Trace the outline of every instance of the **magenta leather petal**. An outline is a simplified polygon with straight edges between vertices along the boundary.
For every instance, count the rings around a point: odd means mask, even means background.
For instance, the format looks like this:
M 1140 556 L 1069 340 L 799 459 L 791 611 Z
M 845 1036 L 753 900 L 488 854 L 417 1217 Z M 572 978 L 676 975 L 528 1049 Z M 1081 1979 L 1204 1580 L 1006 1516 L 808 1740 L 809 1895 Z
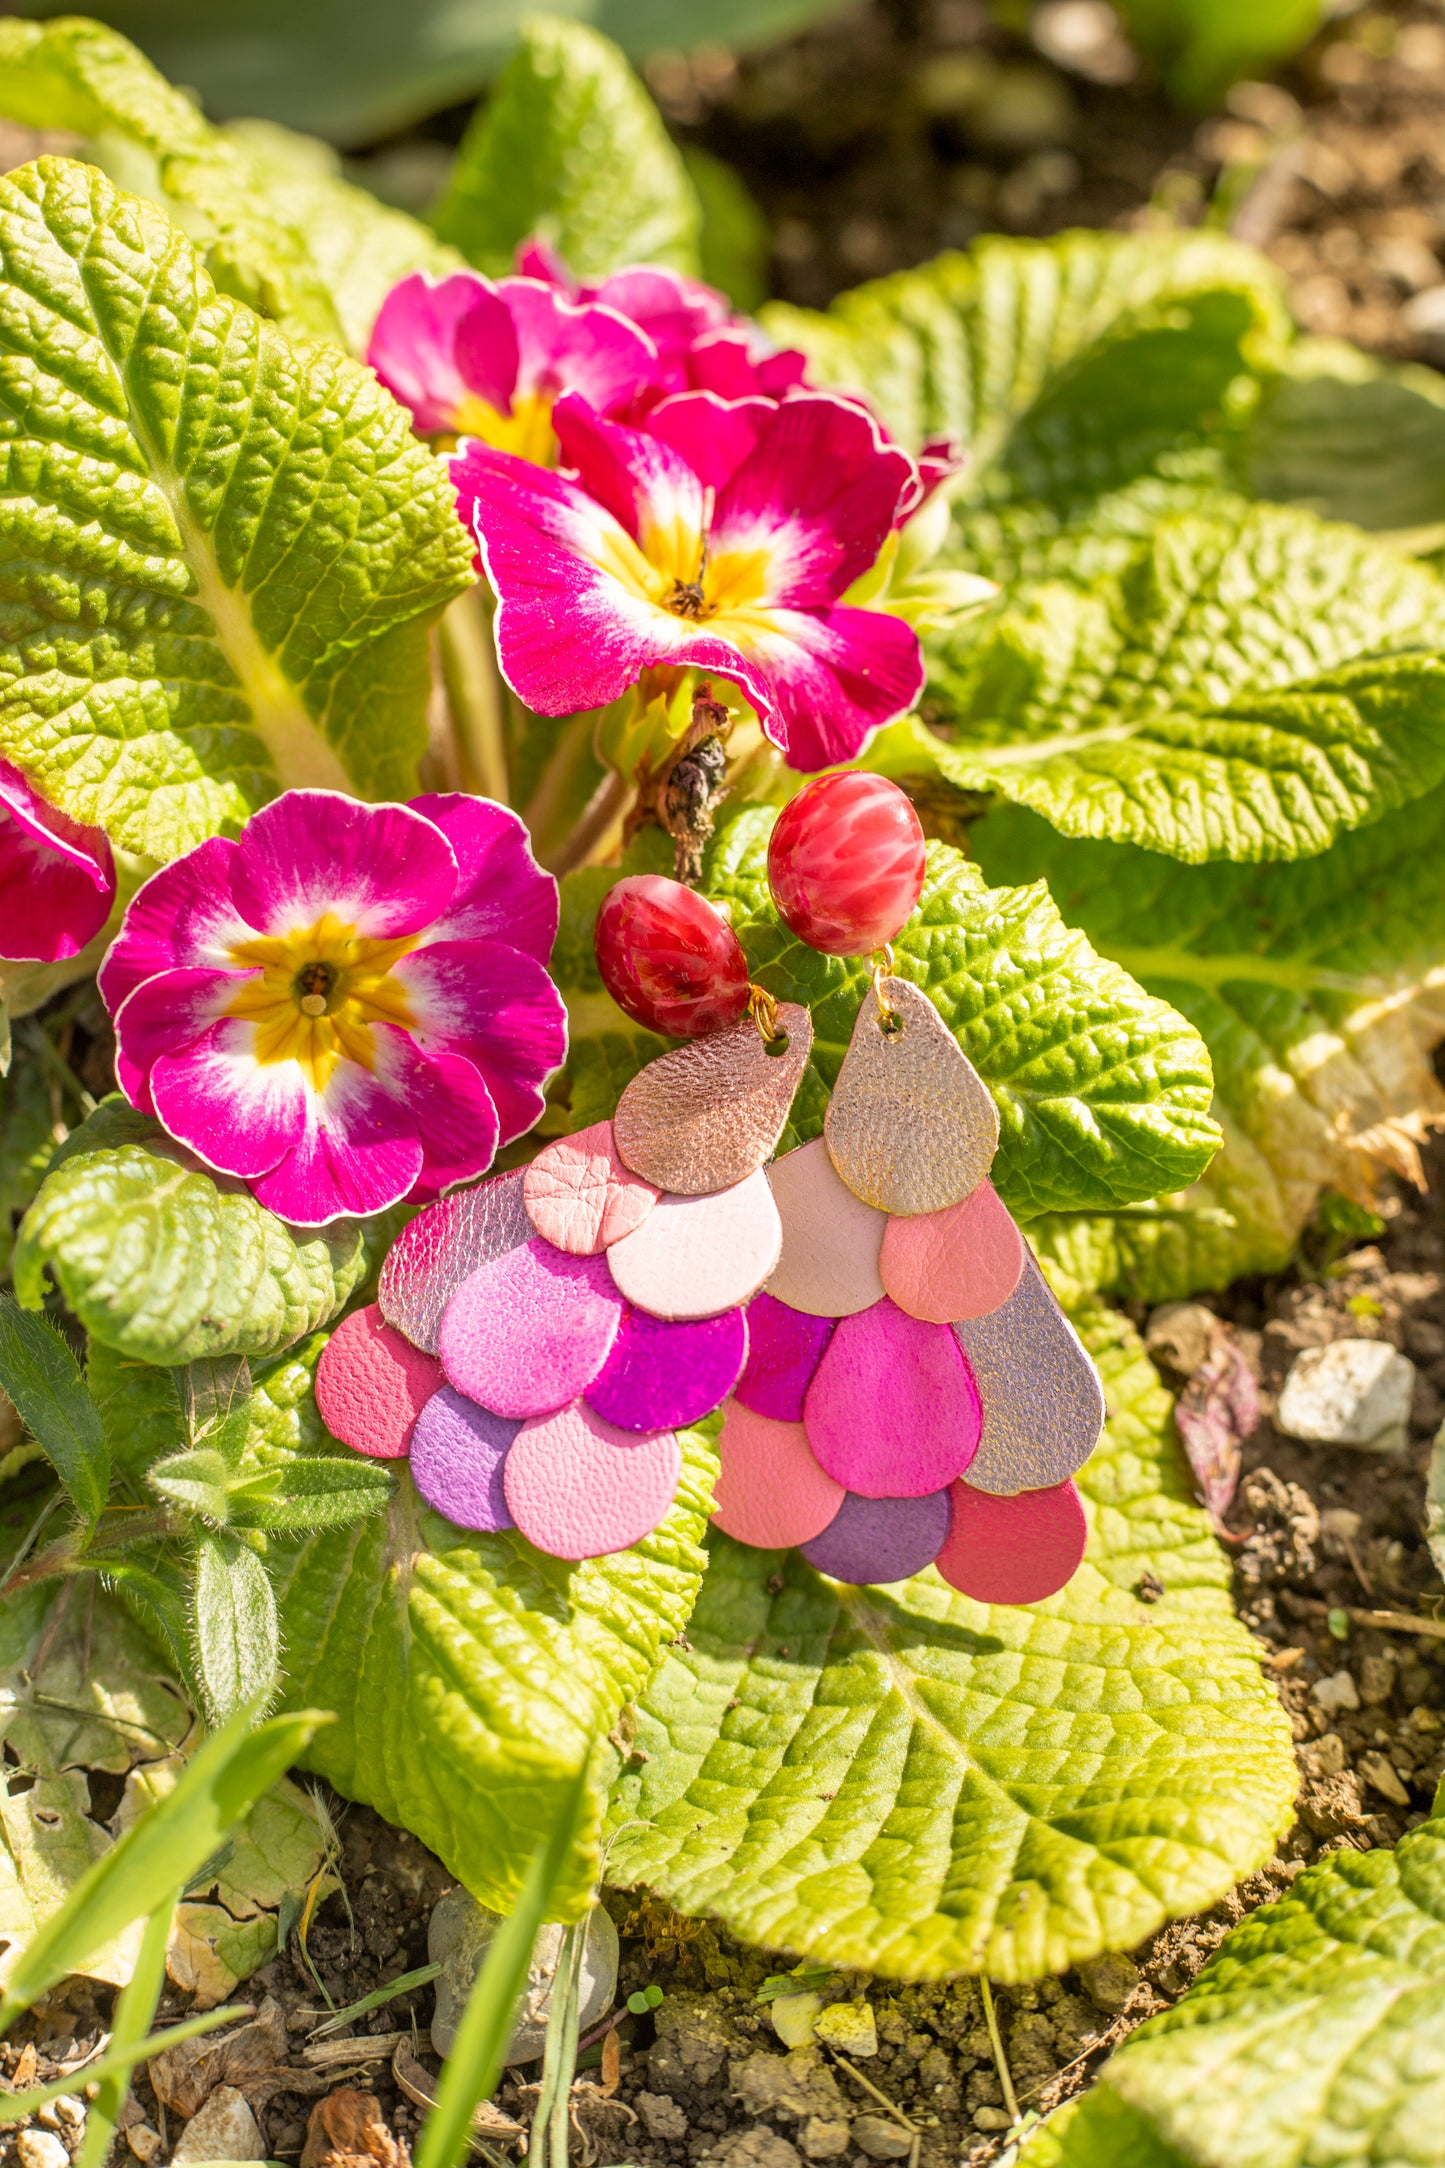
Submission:
M 458 1527 L 495 1534 L 515 1526 L 503 1492 L 503 1469 L 507 1453 L 521 1426 L 520 1420 L 501 1417 L 465 1398 L 444 1384 L 424 1406 L 411 1436 L 410 1469 L 421 1498 Z
M 817 1569 L 835 1579 L 858 1585 L 898 1582 L 918 1573 L 937 1558 L 950 1526 L 950 1493 L 947 1488 L 919 1497 L 870 1499 L 849 1491 L 829 1527 L 802 1547 L 803 1556 Z
M 959 1481 L 952 1486 L 953 1523 L 936 1563 L 942 1578 L 961 1593 L 983 1603 L 1017 1605 L 1042 1601 L 1066 1586 L 1082 1560 L 1088 1530 L 1082 1504 L 1072 1479 L 1053 1486 L 1001 1498 Z
M 576 1258 L 536 1238 L 475 1271 L 453 1295 L 442 1318 L 439 1340 L 441 1358 L 449 1380 L 461 1393 L 500 1414 L 522 1418 L 547 1414 L 567 1406 L 592 1382 L 610 1354 L 625 1308 L 602 1258 Z
M 748 1360 L 735 1389 L 738 1403 L 758 1414 L 783 1422 L 802 1422 L 805 1395 L 833 1333 L 835 1320 L 798 1312 L 765 1291 L 758 1294 L 747 1309 Z
M 736 1383 L 747 1354 L 749 1335 L 743 1310 L 733 1309 L 713 1318 L 679 1323 L 662 1320 L 634 1308 L 625 1314 L 607 1361 L 582 1396 L 593 1411 L 623 1430 L 641 1433 L 675 1429 L 696 1421 L 721 1405 Z
M 508 1454 L 503 1476 L 506 1499 L 518 1528 L 537 1549 L 574 1562 L 623 1550 L 650 1533 L 669 1510 L 681 1473 L 681 1452 L 671 1432 L 641 1437 L 618 1430 L 580 1403 L 522 1426 Z
M 983 1412 L 971 1368 L 950 1328 L 913 1319 L 888 1299 L 838 1323 L 806 1397 L 803 1420 L 814 1456 L 841 1485 L 868 1498 L 917 1497 L 939 1490 L 966 1470 L 978 1446 Z
M 330 1433 L 362 1455 L 379 1458 L 405 1458 L 419 1416 L 442 1383 L 441 1366 L 434 1357 L 419 1350 L 386 1322 L 377 1305 L 370 1305 L 344 1319 L 330 1337 L 317 1366 L 315 1388 L 317 1407 Z
M 517 1170 L 454 1193 L 427 1208 L 407 1225 L 390 1248 L 380 1274 L 377 1297 L 384 1316 L 418 1346 L 436 1353 L 442 1314 L 456 1289 L 477 1269 L 531 1240 L 533 1231 L 523 1208 L 523 1170 Z

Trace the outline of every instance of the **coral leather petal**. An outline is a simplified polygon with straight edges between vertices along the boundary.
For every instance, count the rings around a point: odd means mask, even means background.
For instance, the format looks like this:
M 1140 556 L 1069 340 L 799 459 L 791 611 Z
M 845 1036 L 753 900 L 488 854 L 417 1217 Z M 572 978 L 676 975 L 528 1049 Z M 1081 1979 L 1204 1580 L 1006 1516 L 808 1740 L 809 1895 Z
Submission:
M 778 1215 L 764 1174 L 760 1170 L 728 1189 L 702 1198 L 664 1194 L 642 1225 L 608 1250 L 604 1257 L 617 1287 L 626 1299 L 657 1317 L 681 1320 L 710 1317 L 747 1302 L 770 1276 L 777 1262 L 781 1241 Z
M 634 1077 L 622 1094 L 614 1120 L 616 1147 L 626 1166 L 660 1188 L 686 1196 L 707 1195 L 739 1183 L 764 1165 L 775 1149 L 811 1051 L 812 1029 L 808 1010 L 796 1004 L 781 1003 L 777 1020 L 789 1043 L 780 1055 L 769 1055 L 756 1025 L 747 1017 L 656 1059 Z
M 892 1300 L 914 1317 L 940 1323 L 972 1319 L 996 1310 L 1014 1294 L 1024 1267 L 1024 1243 L 1019 1228 L 986 1178 L 962 1201 L 937 1213 L 889 1218 L 878 1263 L 883 1283 Z
M 768 1285 L 768 1292 L 795 1310 L 822 1317 L 845 1317 L 873 1306 L 885 1293 L 879 1270 L 879 1256 L 888 1216 L 860 1200 L 836 1173 L 823 1138 L 818 1138 L 776 1160 L 766 1172 L 782 1222 L 783 1242 L 780 1259 Z
M 377 1305 L 370 1305 L 344 1319 L 324 1348 L 316 1371 L 316 1402 L 329 1432 L 356 1451 L 372 1458 L 405 1458 L 419 1416 L 443 1382 L 440 1362 L 417 1348 L 387 1323 Z
M 835 1327 L 832 1320 L 798 1312 L 764 1291 L 754 1298 L 747 1311 L 748 1363 L 736 1387 L 736 1398 L 745 1408 L 778 1421 L 801 1422 L 805 1395 Z
M 394 1242 L 381 1269 L 377 1296 L 383 1315 L 417 1345 L 435 1354 L 442 1315 L 456 1288 L 477 1269 L 529 1241 L 534 1233 L 523 1206 L 523 1170 L 517 1170 L 455 1193 L 430 1206 L 408 1224 Z
M 808 1541 L 829 1524 L 842 1502 L 843 1488 L 819 1466 L 800 1424 L 774 1421 L 744 1408 L 735 1400 L 728 1404 L 719 1440 L 720 1472 L 716 1487 L 716 1524 L 727 1534 L 758 1549 L 785 1548 Z
M 900 978 L 883 978 L 882 993 L 902 1027 L 890 1033 L 882 1030 L 877 990 L 871 986 L 863 1001 L 826 1113 L 824 1135 L 836 1169 L 855 1194 L 886 1212 L 909 1216 L 941 1210 L 966 1197 L 988 1173 L 999 1142 L 999 1122 L 995 1102 L 926 993 Z
M 424 1501 L 459 1527 L 493 1534 L 514 1526 L 504 1495 L 503 1468 L 507 1453 L 521 1425 L 519 1419 L 500 1417 L 465 1398 L 444 1384 L 423 1409 L 412 1436 L 410 1469 L 418 1491 Z
M 821 1465 L 844 1487 L 871 1499 L 922 1496 L 941 1489 L 968 1468 L 978 1444 L 982 1421 L 979 1394 L 969 1366 L 951 1329 L 913 1319 L 886 1298 L 870 1310 L 839 1322 L 805 1400 L 804 1421 L 810 1444 Z
M 1083 1466 L 1099 1441 L 1105 1417 L 1103 1391 L 1096 1368 L 1030 1253 L 1018 1286 L 1010 1301 L 986 1316 L 957 1323 L 953 1329 L 972 1366 L 984 1404 L 983 1436 L 977 1455 L 967 1471 L 971 1486 L 1003 1496 L 1056 1485 Z
M 1063 1589 L 1076 1570 L 1084 1553 L 1087 1528 L 1082 1502 L 1072 1480 L 1005 1498 L 978 1491 L 963 1481 L 952 1485 L 952 1526 L 936 1562 L 941 1577 L 961 1593 L 983 1603 L 1016 1605 L 1039 1602 Z
M 921 1497 L 870 1499 L 849 1491 L 830 1525 L 801 1549 L 813 1567 L 835 1579 L 858 1585 L 898 1582 L 920 1572 L 937 1558 L 950 1526 L 950 1493 L 947 1488 Z
M 535 1239 L 474 1272 L 454 1294 L 442 1318 L 439 1348 L 448 1379 L 461 1393 L 499 1414 L 518 1418 L 545 1414 L 566 1406 L 592 1382 L 610 1354 L 625 1308 L 602 1258 L 576 1258 Z
M 671 1432 L 642 1437 L 619 1430 L 580 1403 L 522 1427 L 508 1454 L 503 1478 L 507 1503 L 518 1528 L 540 1551 L 574 1561 L 621 1551 L 653 1531 L 670 1507 L 681 1473 L 681 1450 Z
M 657 1201 L 659 1189 L 630 1172 L 615 1151 L 611 1123 L 605 1121 L 548 1145 L 524 1171 L 523 1193 L 526 1210 L 534 1230 L 557 1248 L 579 1255 L 596 1255 L 640 1226 Z
M 734 1308 L 716 1317 L 690 1322 L 667 1322 L 635 1308 L 625 1315 L 606 1364 L 584 1394 L 587 1405 L 611 1424 L 631 1432 L 657 1432 L 689 1425 L 720 1406 L 736 1383 L 748 1350 L 748 1328 L 743 1310 Z

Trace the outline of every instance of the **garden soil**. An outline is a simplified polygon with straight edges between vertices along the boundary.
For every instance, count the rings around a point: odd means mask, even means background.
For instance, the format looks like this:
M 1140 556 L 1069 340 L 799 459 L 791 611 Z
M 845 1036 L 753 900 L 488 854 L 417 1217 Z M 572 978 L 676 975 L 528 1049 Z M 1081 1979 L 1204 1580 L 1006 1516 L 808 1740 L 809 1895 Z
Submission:
M 1239 86 L 1220 114 L 1181 117 L 1137 71 L 1095 0 L 1061 0 L 1041 12 L 1038 44 L 1000 30 L 976 0 L 877 3 L 741 66 L 721 52 L 655 62 L 650 81 L 678 134 L 733 161 L 768 216 L 775 291 L 804 304 L 992 229 L 1025 233 L 1217 216 L 1270 251 L 1306 326 L 1402 359 L 1445 360 L 1445 4 L 1365 8 L 1336 21 L 1278 86 Z M 1135 1951 L 994 1998 L 1019 2106 L 1043 2113 L 1081 2087 L 1127 2031 L 1180 1996 L 1234 1923 L 1328 1850 L 1391 1845 L 1424 1814 L 1445 1765 L 1445 1640 L 1368 1617 L 1445 1609 L 1421 1531 L 1426 1463 L 1445 1405 L 1445 1144 L 1426 1152 L 1427 1191 L 1391 1197 L 1382 1234 L 1209 1300 L 1257 1378 L 1262 1410 L 1228 1517 L 1238 1602 L 1293 1724 L 1302 1779 L 1298 1820 L 1270 1865 L 1206 1915 L 1171 1925 Z M 619 1996 L 653 1984 L 665 1992 L 655 2013 L 624 2021 L 616 2072 L 592 2048 L 574 2091 L 575 2157 L 584 2162 L 796 2168 L 811 2159 L 864 2168 L 915 2150 L 897 2115 L 917 2127 L 920 2168 L 985 2168 L 1005 2147 L 1004 2090 L 974 1982 L 911 1987 L 842 1973 L 820 1984 L 829 1999 L 866 1998 L 876 2017 L 878 2053 L 857 2066 L 888 2105 L 822 2049 L 785 2050 L 757 1989 L 792 1958 L 744 1949 L 640 1894 L 607 1893 L 623 1941 Z M 234 2086 L 252 2103 L 266 2157 L 312 2168 L 402 2168 L 438 2065 L 429 2048 L 430 1987 L 412 1990 L 348 2029 L 319 2057 L 311 2035 L 326 2013 L 426 1962 L 427 1918 L 450 1878 L 415 1839 L 334 1798 L 343 1888 L 319 1910 L 304 1957 L 295 1938 L 245 1989 L 260 2015 L 232 2057 Z M 1388 1457 L 1300 1444 L 1276 1434 L 1269 1417 L 1294 1354 L 1344 1337 L 1387 1339 L 1417 1365 L 1408 1443 Z M 110 1991 L 73 1980 L 0 2047 L 0 2074 L 30 2084 L 75 2066 L 107 2025 Z M 173 2076 L 134 2087 L 116 2160 L 166 2162 L 196 2098 Z M 79 2125 L 48 2111 L 0 2147 L 2 2168 L 57 2168 L 79 2148 Z M 537 2068 L 508 2073 L 497 2099 L 502 2116 L 526 2125 Z M 105 1046 L 80 1037 L 69 1053 L 93 1090 L 105 1089 Z M 1187 1335 L 1156 1329 L 1153 1347 L 1188 1364 Z M 0 144 L 4 164 L 34 153 L 14 130 Z M 519 2151 L 503 2127 L 487 2146 L 494 2163 Z

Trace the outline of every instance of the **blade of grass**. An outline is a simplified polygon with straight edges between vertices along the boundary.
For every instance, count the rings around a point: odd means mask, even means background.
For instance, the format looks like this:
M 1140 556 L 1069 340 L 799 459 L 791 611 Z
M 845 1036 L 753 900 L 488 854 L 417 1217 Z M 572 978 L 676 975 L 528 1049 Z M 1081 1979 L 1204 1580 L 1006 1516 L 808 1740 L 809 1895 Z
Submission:
M 82 1876 L 63 1905 L 41 1926 L 13 1968 L 0 2008 L 0 2032 L 60 1979 L 83 1968 L 85 1960 L 135 1920 L 151 1914 L 212 1857 L 255 1802 L 299 1756 L 330 1713 L 311 1710 L 283 1715 L 253 1729 L 253 1710 L 243 1710 L 201 1744 L 169 1796 L 149 1811 Z
M 467 2146 L 472 2112 L 479 2102 L 490 2097 L 500 2074 L 517 2007 L 526 1982 L 534 1943 L 568 1859 L 587 1799 L 587 1775 L 584 1769 L 565 1800 L 551 1833 L 534 1855 L 516 1907 L 494 1936 L 471 1992 L 440 2080 L 437 2102 L 424 2127 L 416 2154 L 416 2168 L 455 2168 Z
M 166 1951 L 175 1908 L 175 1896 L 158 1908 L 147 1922 L 133 1975 L 116 2002 L 109 2053 L 125 2053 L 144 2044 L 164 1987 Z M 75 2161 L 75 2168 L 103 2168 L 117 2121 L 129 2087 L 130 2068 L 107 2073 L 99 2082 L 98 2091 L 87 2115 L 82 2145 Z
M 363 2016 L 386 2005 L 404 1993 L 429 1983 L 441 1973 L 441 1963 L 433 1962 L 398 1976 L 354 2003 L 338 2010 L 307 2035 L 310 2040 L 318 2040 Z
M 220 2007 L 122 2047 L 112 2042 L 103 2055 L 85 2066 L 83 2072 L 59 2078 L 44 2086 L 20 2094 L 0 2096 L 0 2127 L 21 2121 L 51 2101 L 76 2092 L 78 2083 L 100 2082 L 112 2075 L 127 2075 L 139 2063 L 194 2038 L 255 2015 L 254 2004 Z

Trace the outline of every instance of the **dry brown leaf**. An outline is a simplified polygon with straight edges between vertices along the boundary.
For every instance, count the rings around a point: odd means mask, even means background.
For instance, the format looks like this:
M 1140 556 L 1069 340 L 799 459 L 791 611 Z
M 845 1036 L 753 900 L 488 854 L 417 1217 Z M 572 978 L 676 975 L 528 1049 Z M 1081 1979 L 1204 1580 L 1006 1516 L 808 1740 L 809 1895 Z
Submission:
M 339 2088 L 317 2102 L 311 2113 L 299 2168 L 409 2168 L 410 2152 L 388 2129 L 375 2095 L 355 2089 Z

